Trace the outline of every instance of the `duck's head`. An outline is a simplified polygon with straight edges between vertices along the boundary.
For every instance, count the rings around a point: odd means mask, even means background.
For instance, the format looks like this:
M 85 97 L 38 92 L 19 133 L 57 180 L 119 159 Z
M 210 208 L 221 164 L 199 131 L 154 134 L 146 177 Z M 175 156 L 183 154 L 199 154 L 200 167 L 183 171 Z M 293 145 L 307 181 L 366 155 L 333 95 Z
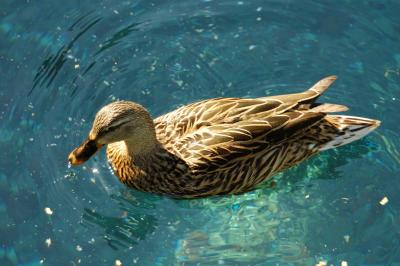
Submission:
M 131 149 L 139 150 L 150 148 L 155 141 L 155 134 L 153 121 L 146 109 L 142 106 L 136 103 L 125 101 L 118 101 L 107 105 L 100 109 L 97 113 L 87 139 L 77 148 L 70 153 L 68 159 L 72 165 L 76 165 L 84 163 L 100 149 L 104 145 L 116 142 L 123 141 L 129 142 Z

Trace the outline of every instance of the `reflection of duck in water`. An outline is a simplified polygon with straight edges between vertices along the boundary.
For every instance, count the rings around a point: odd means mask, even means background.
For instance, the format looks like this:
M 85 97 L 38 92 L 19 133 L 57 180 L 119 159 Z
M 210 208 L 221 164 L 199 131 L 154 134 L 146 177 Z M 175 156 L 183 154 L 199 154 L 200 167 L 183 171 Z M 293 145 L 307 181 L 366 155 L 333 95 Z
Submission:
M 361 138 L 379 126 L 380 121 L 364 118 L 339 115 L 331 115 L 326 113 L 346 111 L 346 106 L 314 103 L 317 99 L 337 77 L 331 76 L 320 81 L 307 91 L 300 93 L 250 99 L 232 98 L 221 98 L 205 100 L 187 105 L 153 120 L 145 108 L 136 103 L 124 101 L 114 102 L 102 108 L 97 114 L 87 140 L 69 155 L 69 161 L 73 164 L 80 164 L 89 159 L 99 148 L 108 143 L 107 156 L 119 179 L 128 186 L 144 191 L 165 194 L 175 197 L 190 198 L 221 194 L 246 192 L 277 172 L 295 165 L 320 151 L 340 146 Z

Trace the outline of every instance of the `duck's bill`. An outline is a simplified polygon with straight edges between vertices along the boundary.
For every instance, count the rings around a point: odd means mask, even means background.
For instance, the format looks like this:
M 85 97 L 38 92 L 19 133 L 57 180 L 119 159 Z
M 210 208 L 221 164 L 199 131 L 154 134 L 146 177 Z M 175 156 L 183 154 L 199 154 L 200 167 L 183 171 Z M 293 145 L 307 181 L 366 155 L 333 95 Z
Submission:
M 87 139 L 86 141 L 82 143 L 79 147 L 75 149 L 70 153 L 68 158 L 69 162 L 73 165 L 77 165 L 81 164 L 85 162 L 97 152 L 103 145 L 99 144 L 98 144 L 93 140 L 91 140 Z

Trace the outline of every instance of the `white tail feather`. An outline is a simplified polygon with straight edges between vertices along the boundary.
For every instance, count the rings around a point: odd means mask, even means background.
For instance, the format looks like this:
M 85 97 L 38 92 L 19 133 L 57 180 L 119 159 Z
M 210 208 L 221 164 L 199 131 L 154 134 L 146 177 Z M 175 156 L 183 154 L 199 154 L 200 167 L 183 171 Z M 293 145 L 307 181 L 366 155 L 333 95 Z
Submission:
M 325 118 L 334 125 L 342 133 L 337 135 L 335 138 L 321 146 L 320 146 L 319 150 L 325 150 L 338 147 L 352 142 L 359 139 L 363 137 L 375 129 L 380 125 L 380 121 L 372 119 L 365 118 L 353 116 L 337 115 L 329 115 Z

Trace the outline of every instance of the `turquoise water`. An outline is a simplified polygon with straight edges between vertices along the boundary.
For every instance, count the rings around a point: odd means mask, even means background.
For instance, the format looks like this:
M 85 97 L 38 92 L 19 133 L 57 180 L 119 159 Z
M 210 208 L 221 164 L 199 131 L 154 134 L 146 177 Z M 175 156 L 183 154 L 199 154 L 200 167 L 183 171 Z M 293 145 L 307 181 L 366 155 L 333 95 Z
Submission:
M 396 1 L 254 1 L 105 1 L 22 1 L 2 0 L 0 8 L 0 265 L 114 265 L 116 260 L 128 265 L 314 265 L 321 261 L 337 266 L 345 261 L 350 265 L 400 265 L 400 149 L 399 116 L 400 82 L 400 3 Z M 146 194 L 125 188 L 110 172 L 103 152 L 82 167 L 68 168 L 67 154 L 86 137 L 95 113 L 101 106 L 116 99 L 132 100 L 145 105 L 154 117 L 196 100 L 224 96 L 256 97 L 265 95 L 301 91 L 321 78 L 335 73 L 340 77 L 322 99 L 350 106 L 350 114 L 383 120 L 382 126 L 368 137 L 347 146 L 325 152 L 275 177 L 276 186 L 265 184 L 255 191 L 241 195 L 186 201 Z M 379 203 L 385 196 L 389 201 L 384 206 Z

